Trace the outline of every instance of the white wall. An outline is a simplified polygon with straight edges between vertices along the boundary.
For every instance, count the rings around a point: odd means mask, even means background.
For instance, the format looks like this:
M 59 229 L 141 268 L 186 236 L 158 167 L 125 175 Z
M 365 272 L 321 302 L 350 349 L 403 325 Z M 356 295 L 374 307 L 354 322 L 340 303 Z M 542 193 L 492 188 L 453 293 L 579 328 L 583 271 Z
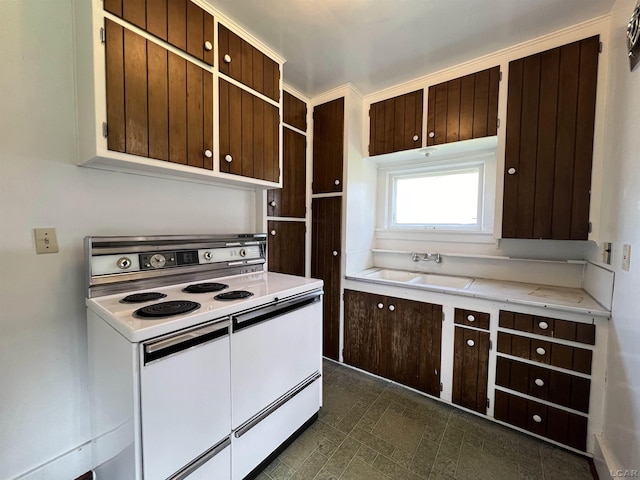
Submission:
M 88 420 L 86 321 L 84 307 L 84 268 L 83 237 L 87 235 L 251 232 L 255 226 L 255 196 L 253 192 L 81 168 L 72 164 L 75 158 L 75 109 L 73 97 L 72 0 L 0 0 L 0 208 L 0 480 L 12 479 L 36 468 L 27 478 L 71 479 L 91 468 L 87 450 L 74 451 L 90 440 Z M 35 255 L 33 227 L 57 227 L 60 254 Z
M 607 393 L 605 407 L 604 447 L 611 456 L 608 468 L 640 471 L 640 358 L 638 347 L 640 336 L 640 304 L 638 297 L 640 284 L 640 68 L 630 74 L 625 42 L 625 29 L 637 0 L 617 0 L 612 13 L 609 72 L 609 86 L 607 98 L 605 155 L 607 160 L 605 166 L 608 177 L 605 187 L 605 196 L 609 203 L 605 211 L 608 219 L 604 231 L 603 238 L 614 242 L 612 266 L 615 271 L 615 284 L 612 317 L 610 323 L 607 374 Z M 628 272 L 621 269 L 622 247 L 624 243 L 632 244 L 631 268 Z M 592 260 L 601 260 L 598 249 L 594 248 L 591 253 Z

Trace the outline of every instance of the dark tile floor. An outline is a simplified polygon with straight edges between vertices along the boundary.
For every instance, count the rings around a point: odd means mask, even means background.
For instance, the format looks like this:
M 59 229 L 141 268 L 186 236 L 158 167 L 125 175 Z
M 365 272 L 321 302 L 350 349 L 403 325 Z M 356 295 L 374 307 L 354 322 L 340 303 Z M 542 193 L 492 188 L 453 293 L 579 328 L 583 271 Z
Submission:
M 409 390 L 332 362 L 324 360 L 324 403 L 319 419 L 260 474 L 257 480 L 451 480 L 521 480 L 592 480 L 592 476 L 587 459 L 418 394 Z

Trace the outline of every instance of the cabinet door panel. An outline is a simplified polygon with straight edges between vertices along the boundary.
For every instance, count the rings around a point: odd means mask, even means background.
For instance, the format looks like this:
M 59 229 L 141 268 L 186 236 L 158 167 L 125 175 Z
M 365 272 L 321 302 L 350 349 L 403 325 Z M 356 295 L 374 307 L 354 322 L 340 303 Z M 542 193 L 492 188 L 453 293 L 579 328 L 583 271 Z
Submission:
M 167 32 L 168 20 L 167 16 L 168 12 L 167 0 L 154 0 L 153 2 L 149 1 L 146 2 L 146 30 L 151 34 L 167 42 Z
M 125 139 L 125 96 L 124 73 L 124 29 L 119 25 L 107 19 L 105 19 L 105 26 L 107 39 L 106 48 L 106 98 L 108 131 L 107 146 L 109 150 L 122 152 L 126 152 Z
M 344 342 L 344 361 L 348 364 L 379 375 L 386 375 L 387 371 L 384 342 L 388 338 L 387 328 L 388 324 L 386 316 L 386 300 L 384 296 L 349 290 L 345 290 L 345 319 Z M 382 304 L 383 308 L 378 308 L 378 304 Z
M 344 137 L 344 98 L 340 98 L 314 107 L 313 146 L 313 193 L 342 192 L 343 161 Z
M 481 413 L 486 413 L 487 397 L 488 366 L 489 348 L 489 333 L 459 327 L 455 327 L 454 346 L 454 368 L 452 402 Z
M 421 303 L 421 320 L 422 333 L 420 336 L 418 382 L 417 389 L 439 398 L 440 394 L 441 375 L 440 371 L 441 367 L 442 321 L 442 306 L 440 305 L 425 303 Z
M 268 267 L 269 271 L 301 276 L 305 275 L 305 226 L 304 222 L 268 221 L 268 228 L 269 235 L 268 242 Z
M 174 53 L 168 52 L 169 112 L 169 160 L 174 163 L 187 164 L 187 97 L 186 93 L 187 85 L 187 80 L 186 61 Z
M 312 253 L 311 276 L 324 280 L 323 319 L 323 354 L 328 357 L 337 360 L 339 355 L 340 282 L 341 248 L 341 231 L 342 201 L 341 197 L 313 198 L 312 211 Z
M 149 127 L 149 157 L 167 161 L 169 160 L 169 129 L 168 60 L 167 50 L 151 42 L 147 44 L 148 52 L 148 82 L 149 86 L 148 97 Z
M 148 156 L 148 128 L 146 50 L 146 39 L 130 31 L 125 29 L 124 33 L 125 109 L 125 133 L 126 152 L 136 155 Z
M 305 102 L 286 91 L 283 91 L 283 122 L 304 132 L 307 130 L 307 106 Z
M 385 154 L 419 147 L 422 143 L 423 90 L 419 90 L 371 104 L 369 113 L 370 119 L 370 132 L 369 155 L 376 155 Z
M 509 68 L 503 214 L 503 238 L 538 238 L 572 240 L 587 240 L 588 234 L 589 195 L 591 177 L 599 37 L 596 36 L 511 62 Z
M 270 216 L 304 218 L 306 211 L 306 137 L 287 128 L 283 128 L 283 189 L 268 189 L 267 200 L 267 214 Z

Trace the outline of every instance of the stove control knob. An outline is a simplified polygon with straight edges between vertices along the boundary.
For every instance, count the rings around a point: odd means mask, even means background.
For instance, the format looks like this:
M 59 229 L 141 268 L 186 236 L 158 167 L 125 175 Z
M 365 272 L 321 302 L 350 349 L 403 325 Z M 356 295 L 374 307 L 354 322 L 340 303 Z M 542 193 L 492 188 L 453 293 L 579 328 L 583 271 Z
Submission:
M 244 249 L 242 249 L 239 251 L 239 255 L 242 257 L 246 257 L 246 250 Z
M 166 262 L 166 257 L 163 256 L 165 255 L 159 254 L 154 254 L 150 259 L 150 263 L 151 267 L 156 268 L 161 268 L 165 266 Z
M 130 259 L 126 257 L 120 257 L 122 258 L 118 259 L 117 264 L 118 268 L 125 270 L 131 267 L 132 263 Z
M 212 253 L 209 251 L 205 251 L 203 255 L 203 258 L 208 261 L 212 259 Z

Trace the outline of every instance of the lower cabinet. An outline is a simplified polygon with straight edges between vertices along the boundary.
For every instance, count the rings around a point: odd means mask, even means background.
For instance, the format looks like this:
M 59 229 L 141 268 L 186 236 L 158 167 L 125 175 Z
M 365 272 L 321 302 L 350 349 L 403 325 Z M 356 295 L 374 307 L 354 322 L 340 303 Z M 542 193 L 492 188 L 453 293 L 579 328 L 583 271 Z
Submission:
M 486 414 L 488 399 L 487 395 L 489 350 L 489 332 L 455 326 L 454 357 L 452 402 L 469 409 Z
M 440 377 L 442 322 L 442 306 L 433 304 L 349 290 L 345 290 L 344 358 L 346 363 L 424 392 L 434 396 L 440 397 Z

